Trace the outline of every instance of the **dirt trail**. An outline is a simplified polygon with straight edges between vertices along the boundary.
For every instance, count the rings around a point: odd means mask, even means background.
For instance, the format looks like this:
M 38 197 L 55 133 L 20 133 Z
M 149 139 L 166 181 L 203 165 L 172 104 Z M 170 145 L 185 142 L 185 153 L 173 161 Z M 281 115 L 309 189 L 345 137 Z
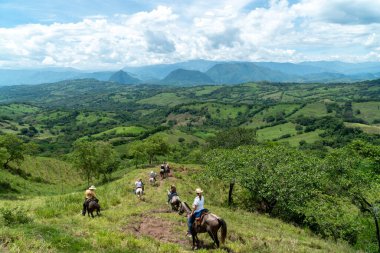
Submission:
M 189 245 L 189 240 L 185 236 L 185 234 L 178 233 L 178 227 L 184 227 L 186 224 L 179 222 L 174 222 L 158 218 L 151 214 L 143 214 L 138 222 L 136 222 L 127 227 L 125 230 L 133 233 L 137 235 L 141 235 L 153 237 L 154 239 L 165 242 L 177 243 L 185 245 Z M 153 213 L 168 213 L 171 211 L 165 210 L 158 210 Z

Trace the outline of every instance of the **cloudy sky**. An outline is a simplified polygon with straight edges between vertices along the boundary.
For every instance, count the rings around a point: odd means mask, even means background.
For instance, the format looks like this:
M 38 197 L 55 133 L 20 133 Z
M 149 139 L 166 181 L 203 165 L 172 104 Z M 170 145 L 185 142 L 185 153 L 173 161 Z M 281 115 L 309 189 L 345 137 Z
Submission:
M 351 62 L 380 61 L 380 0 L 192 0 L 171 1 L 167 0 L 0 0 L 0 68 L 61 67 L 70 67 L 95 70 L 108 69 L 118 69 L 127 65 L 134 66 L 162 63 L 169 63 L 194 59 L 293 62 L 323 60 L 338 60 Z

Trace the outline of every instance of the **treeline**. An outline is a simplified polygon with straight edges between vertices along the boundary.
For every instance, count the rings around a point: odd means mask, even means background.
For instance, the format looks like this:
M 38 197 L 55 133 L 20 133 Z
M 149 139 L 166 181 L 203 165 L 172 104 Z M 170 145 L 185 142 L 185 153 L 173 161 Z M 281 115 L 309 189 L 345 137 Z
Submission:
M 363 141 L 354 141 L 344 147 L 333 150 L 324 157 L 320 157 L 312 152 L 299 150 L 278 144 L 259 144 L 239 146 L 235 145 L 209 150 L 205 158 L 206 168 L 203 180 L 209 185 L 224 185 L 226 194 L 225 198 L 232 207 L 237 207 L 260 212 L 308 227 L 316 233 L 326 237 L 345 240 L 360 249 L 370 252 L 377 252 L 377 239 L 380 235 L 377 229 L 378 223 L 378 208 L 380 208 L 379 190 L 380 156 L 380 147 Z

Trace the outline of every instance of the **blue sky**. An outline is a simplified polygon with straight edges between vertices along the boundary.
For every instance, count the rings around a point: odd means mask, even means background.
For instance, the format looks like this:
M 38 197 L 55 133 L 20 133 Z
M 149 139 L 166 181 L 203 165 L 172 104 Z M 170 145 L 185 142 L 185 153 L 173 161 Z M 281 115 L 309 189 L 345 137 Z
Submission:
M 155 1 L 129 0 L 0 0 L 0 68 L 65 67 L 96 70 L 121 68 L 127 65 L 135 66 L 162 63 L 169 63 L 194 59 L 293 62 L 320 60 L 337 60 L 353 62 L 380 61 L 380 1 L 368 0 L 257 0 L 192 0 L 175 1 L 161 0 Z

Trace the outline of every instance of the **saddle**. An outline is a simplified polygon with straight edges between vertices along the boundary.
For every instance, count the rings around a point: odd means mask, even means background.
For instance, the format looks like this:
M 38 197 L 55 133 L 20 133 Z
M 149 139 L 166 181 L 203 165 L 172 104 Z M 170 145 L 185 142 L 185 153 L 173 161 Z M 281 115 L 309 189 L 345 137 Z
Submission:
M 201 226 L 203 224 L 203 220 L 205 215 L 209 214 L 209 210 L 207 209 L 205 209 L 201 211 L 201 216 L 197 218 L 195 218 L 195 223 L 197 226 Z

